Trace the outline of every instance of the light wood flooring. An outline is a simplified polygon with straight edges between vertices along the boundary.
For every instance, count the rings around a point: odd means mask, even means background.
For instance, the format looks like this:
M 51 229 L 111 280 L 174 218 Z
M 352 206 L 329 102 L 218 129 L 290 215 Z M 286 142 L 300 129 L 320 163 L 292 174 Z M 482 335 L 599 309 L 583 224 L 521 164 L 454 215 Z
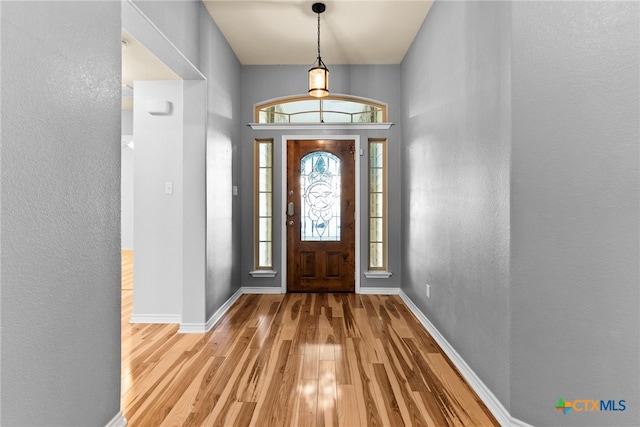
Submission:
M 177 334 L 178 325 L 128 324 L 132 307 L 132 290 L 123 289 L 122 332 L 122 408 L 130 427 L 180 426 L 251 426 L 262 427 L 347 426 L 498 426 L 496 421 L 399 297 L 346 294 L 243 295 L 208 334 Z

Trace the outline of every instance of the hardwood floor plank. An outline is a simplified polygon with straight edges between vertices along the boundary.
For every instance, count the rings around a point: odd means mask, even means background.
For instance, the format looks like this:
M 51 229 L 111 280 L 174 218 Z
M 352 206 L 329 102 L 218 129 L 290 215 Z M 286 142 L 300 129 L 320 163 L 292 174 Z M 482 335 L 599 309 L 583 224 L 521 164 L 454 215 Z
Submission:
M 337 396 L 335 366 L 335 362 L 330 360 L 322 360 L 319 365 L 319 370 L 317 400 L 317 416 L 316 425 L 319 427 L 338 427 L 338 422 L 337 406 L 336 404 Z
M 275 369 L 266 394 L 262 399 L 264 403 L 260 409 L 256 424 L 257 426 L 284 425 L 282 416 L 286 417 L 286 410 L 283 410 L 287 404 L 293 405 L 293 401 L 290 402 L 289 392 L 292 388 L 298 370 L 298 366 L 301 362 L 301 355 L 291 354 L 291 341 L 284 341 L 280 347 L 275 365 Z M 291 371 L 287 377 L 287 368 Z
M 203 377 L 206 375 L 214 361 L 213 357 L 209 359 L 205 364 L 197 377 L 193 380 L 184 393 L 182 393 L 160 425 L 160 427 L 180 427 L 191 412 L 193 408 L 193 404 L 203 381 Z
M 214 410 L 217 403 L 221 400 L 224 393 L 242 358 L 248 356 L 245 352 L 249 345 L 256 329 L 255 327 L 248 327 L 243 329 L 241 334 L 238 334 L 237 340 L 229 351 L 229 356 L 223 358 L 223 361 L 219 368 L 211 378 L 206 387 L 201 387 L 196 403 L 188 419 L 189 425 L 198 426 L 204 425 L 203 423 L 211 414 Z
M 376 342 L 375 335 L 371 327 L 369 318 L 364 309 L 356 309 L 355 316 L 354 317 L 357 324 L 357 327 L 360 333 L 361 340 L 367 344 L 363 348 L 364 351 L 363 356 L 365 357 L 366 363 L 380 363 L 381 361 Z
M 358 402 L 356 396 L 356 388 L 354 385 L 346 384 L 339 384 L 336 386 L 337 390 L 337 405 L 338 425 L 341 427 L 359 427 L 362 425 L 360 421 Z
M 373 388 L 372 375 L 370 371 L 370 362 L 365 358 L 366 351 L 362 339 L 357 338 L 353 339 L 354 352 L 359 380 L 357 385 L 360 385 L 359 393 L 362 397 L 362 402 L 364 409 L 364 417 L 361 416 L 361 420 L 364 420 L 366 425 L 371 426 L 384 426 L 380 411 L 385 409 L 379 405 L 375 396 L 375 391 Z
M 428 360 L 434 371 L 438 372 L 443 385 L 449 396 L 451 403 L 452 411 L 455 412 L 462 425 L 471 425 L 472 423 L 485 426 L 491 425 L 491 415 L 487 413 L 486 409 L 477 396 L 469 387 L 457 371 L 451 369 L 449 362 L 442 354 L 433 354 L 428 356 Z
M 238 412 L 234 421 L 233 427 L 245 427 L 249 426 L 250 422 L 255 410 L 256 404 L 255 402 L 238 402 L 237 404 L 239 408 Z
M 386 352 L 384 356 L 384 365 L 387 369 L 388 373 L 388 379 L 392 389 L 393 394 L 397 397 L 400 411 L 404 420 L 407 425 L 412 425 L 415 427 L 426 427 L 427 423 L 420 410 L 413 396 L 410 383 L 405 374 L 403 368 L 407 365 L 400 362 L 396 353 L 392 351 L 388 342 L 382 342 Z
M 426 391 L 419 393 L 429 416 L 435 421 L 436 425 L 443 426 L 455 425 L 451 412 L 449 399 L 447 398 L 446 393 L 436 373 L 434 373 L 420 351 L 416 346 L 414 340 L 406 339 L 405 341 L 411 352 L 418 366 L 421 375 L 426 386 Z
M 318 380 L 319 367 L 320 357 L 320 344 L 315 344 L 310 342 L 304 345 L 303 366 L 302 379 L 311 379 Z M 317 319 L 318 316 L 309 316 Z
M 313 379 L 301 379 L 300 388 L 298 395 L 298 410 L 295 427 L 316 427 L 317 417 L 318 387 L 318 381 Z
M 380 393 L 384 402 L 384 406 L 386 410 L 390 423 L 389 425 L 398 426 L 406 426 L 402 416 L 398 401 L 396 398 L 387 375 L 384 364 L 378 363 L 373 364 L 373 369 L 377 384 L 380 388 Z M 408 413 L 405 408 L 405 413 Z
M 352 377 L 355 393 L 355 398 L 358 409 L 358 417 L 362 426 L 368 426 L 367 406 L 367 402 L 365 399 L 365 390 L 361 375 L 358 369 L 358 361 L 353 340 L 354 339 L 348 338 L 345 347 L 345 352 L 353 373 Z
M 325 312 L 318 317 L 318 334 L 319 356 L 319 360 L 324 361 L 335 361 L 335 353 L 334 348 L 335 338 L 332 326 L 331 325 L 332 316 L 330 307 L 326 307 Z

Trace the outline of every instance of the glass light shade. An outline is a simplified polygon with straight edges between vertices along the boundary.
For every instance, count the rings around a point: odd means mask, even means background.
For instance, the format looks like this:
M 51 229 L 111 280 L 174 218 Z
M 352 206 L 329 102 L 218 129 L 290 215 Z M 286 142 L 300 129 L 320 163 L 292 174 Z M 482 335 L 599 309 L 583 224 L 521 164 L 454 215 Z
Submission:
M 317 66 L 309 69 L 309 95 L 318 98 L 327 96 L 329 93 L 328 87 L 329 71 L 326 67 L 321 66 Z

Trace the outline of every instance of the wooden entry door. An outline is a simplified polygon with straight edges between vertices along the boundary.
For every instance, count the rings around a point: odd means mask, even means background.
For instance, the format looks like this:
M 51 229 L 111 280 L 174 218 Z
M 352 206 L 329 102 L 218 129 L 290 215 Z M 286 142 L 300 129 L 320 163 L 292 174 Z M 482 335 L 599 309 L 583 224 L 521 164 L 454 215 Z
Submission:
M 287 243 L 287 287 L 289 292 L 354 292 L 355 288 L 355 162 L 354 157 L 355 141 L 345 140 L 288 140 L 287 145 L 287 202 L 286 211 Z

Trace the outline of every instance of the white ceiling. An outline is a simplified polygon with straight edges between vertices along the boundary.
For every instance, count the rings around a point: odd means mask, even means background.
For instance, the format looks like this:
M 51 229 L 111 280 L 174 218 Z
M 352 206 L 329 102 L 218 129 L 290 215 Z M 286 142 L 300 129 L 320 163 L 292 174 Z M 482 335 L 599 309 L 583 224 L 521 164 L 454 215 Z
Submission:
M 321 51 L 323 60 L 330 69 L 333 64 L 396 64 L 401 63 L 434 0 L 326 0 L 326 12 L 321 14 Z M 314 1 L 284 0 L 203 0 L 204 4 L 243 65 L 313 64 L 317 55 L 317 15 L 310 9 Z M 174 80 L 180 78 L 143 45 L 123 30 L 122 67 L 122 77 L 123 85 L 133 86 L 133 81 L 156 80 Z M 132 97 L 123 97 L 123 109 L 132 109 Z
M 324 0 L 326 11 L 320 15 L 321 25 L 321 57 L 330 69 L 330 64 L 397 64 L 401 62 L 430 8 L 434 0 Z M 284 0 L 203 0 L 204 4 L 243 65 L 313 64 L 317 55 L 317 15 L 310 9 L 314 1 Z

